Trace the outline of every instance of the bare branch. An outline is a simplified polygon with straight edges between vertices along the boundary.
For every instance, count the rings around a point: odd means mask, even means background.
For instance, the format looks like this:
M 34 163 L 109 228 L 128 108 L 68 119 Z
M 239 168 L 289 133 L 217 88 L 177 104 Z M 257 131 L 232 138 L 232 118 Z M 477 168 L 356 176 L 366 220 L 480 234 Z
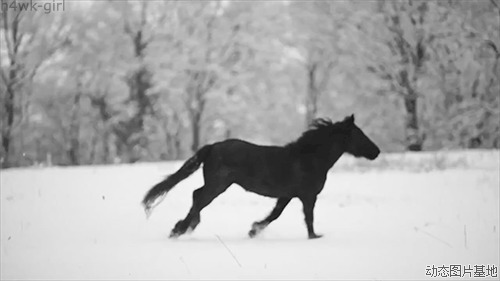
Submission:
M 16 15 L 14 20 L 16 21 L 20 21 L 20 17 L 22 19 L 21 15 L 23 11 L 20 9 L 19 10 L 19 11 Z M 24 14 L 23 15 L 24 17 Z
M 8 55 L 10 60 L 14 59 L 13 58 L 13 50 L 12 41 L 9 35 L 10 32 L 8 32 L 10 29 L 11 28 L 9 24 L 8 13 L 9 15 L 8 11 L 6 11 L 2 13 L 3 17 L 4 27 L 4 35 L 7 47 Z
M 8 84 L 8 80 L 5 74 L 3 69 L 0 69 L 0 75 L 6 86 Z
M 489 40 L 486 40 L 485 43 L 492 48 L 496 55 L 496 58 L 499 58 L 500 57 L 500 53 L 496 45 L 493 41 Z
M 141 4 L 141 15 L 140 24 L 141 28 L 144 28 L 146 26 L 147 20 L 146 14 L 147 6 L 147 1 L 142 1 Z
M 124 22 L 124 27 L 123 27 L 126 34 L 127 34 L 133 37 L 134 35 L 129 23 L 129 21 L 125 19 Z
M 12 26 L 13 54 L 16 55 L 21 41 L 23 36 L 22 34 L 19 34 L 19 28 L 22 17 L 21 16 L 21 11 L 20 9 L 13 20 L 12 25 Z
M 497 4 L 495 0 L 490 0 L 490 1 L 496 8 L 496 9 L 500 11 L 500 5 L 498 3 Z
M 495 6 L 497 11 L 500 17 L 500 4 L 498 3 L 494 0 L 490 0 L 491 3 Z

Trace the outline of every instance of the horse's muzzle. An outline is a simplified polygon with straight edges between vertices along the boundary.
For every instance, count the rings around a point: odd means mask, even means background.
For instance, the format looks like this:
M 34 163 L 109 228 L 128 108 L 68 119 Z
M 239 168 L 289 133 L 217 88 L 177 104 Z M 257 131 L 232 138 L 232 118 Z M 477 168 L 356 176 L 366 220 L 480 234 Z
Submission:
M 379 156 L 380 152 L 380 150 L 377 150 L 376 152 L 372 154 L 367 157 L 369 160 L 374 160 Z

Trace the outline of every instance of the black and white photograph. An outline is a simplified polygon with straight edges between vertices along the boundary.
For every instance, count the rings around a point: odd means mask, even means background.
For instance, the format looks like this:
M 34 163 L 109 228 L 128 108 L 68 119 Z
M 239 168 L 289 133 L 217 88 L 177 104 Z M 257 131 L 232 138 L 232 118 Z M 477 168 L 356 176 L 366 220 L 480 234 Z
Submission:
M 0 280 L 499 280 L 500 251 L 500 0 L 9 0 L 0 0 Z

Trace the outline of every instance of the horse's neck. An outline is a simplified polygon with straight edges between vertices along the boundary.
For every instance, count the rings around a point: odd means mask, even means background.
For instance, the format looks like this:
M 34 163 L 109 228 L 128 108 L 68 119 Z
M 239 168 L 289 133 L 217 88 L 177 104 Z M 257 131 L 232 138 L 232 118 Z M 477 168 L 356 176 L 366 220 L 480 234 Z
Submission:
M 319 164 L 323 167 L 325 171 L 328 171 L 340 158 L 344 153 L 346 151 L 338 144 L 331 144 L 333 145 L 323 147 L 315 152 L 316 156 L 314 157 L 318 163 Z
M 332 147 L 330 150 L 327 166 L 328 166 L 328 170 L 333 167 L 333 166 L 340 158 L 343 154 L 344 154 L 345 150 L 340 148 L 341 147 Z

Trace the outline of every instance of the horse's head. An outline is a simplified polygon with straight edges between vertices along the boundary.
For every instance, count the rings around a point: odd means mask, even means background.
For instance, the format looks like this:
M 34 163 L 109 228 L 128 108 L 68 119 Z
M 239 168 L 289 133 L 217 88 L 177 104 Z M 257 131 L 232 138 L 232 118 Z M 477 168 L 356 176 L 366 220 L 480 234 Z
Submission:
M 366 136 L 362 130 L 354 124 L 354 113 L 353 115 L 346 117 L 342 122 L 345 129 L 347 133 L 347 143 L 346 152 L 356 157 L 363 157 L 368 159 L 373 160 L 377 158 L 380 152 L 380 150 L 374 142 Z
M 333 123 L 330 119 L 318 118 L 311 123 L 311 129 L 303 133 L 301 137 L 295 141 L 287 145 L 289 147 L 304 154 L 315 153 L 320 153 L 324 155 L 329 155 L 333 157 L 333 164 L 345 152 L 357 157 L 364 157 L 368 159 L 373 160 L 377 158 L 380 152 L 379 148 L 370 140 L 354 122 L 354 115 L 346 117 L 343 121 Z

